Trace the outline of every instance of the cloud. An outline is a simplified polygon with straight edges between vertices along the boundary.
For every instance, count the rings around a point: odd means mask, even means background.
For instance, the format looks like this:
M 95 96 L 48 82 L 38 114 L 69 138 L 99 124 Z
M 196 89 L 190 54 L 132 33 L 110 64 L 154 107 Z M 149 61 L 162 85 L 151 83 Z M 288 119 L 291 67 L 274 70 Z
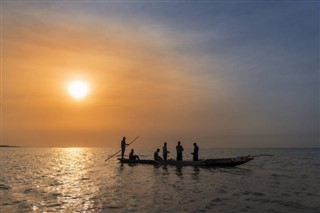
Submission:
M 44 3 L 28 4 L 6 2 L 3 23 L 3 71 L 4 117 L 5 125 L 4 133 L 6 141 L 42 145 L 45 140 L 48 146 L 71 143 L 104 145 L 106 138 L 114 140 L 120 136 L 141 133 L 152 147 L 166 138 L 173 140 L 199 140 L 208 146 L 233 146 L 233 142 L 238 136 L 241 141 L 234 146 L 262 146 L 257 137 L 273 138 L 273 145 L 278 145 L 274 137 L 283 138 L 294 135 L 313 135 L 308 140 L 313 142 L 319 126 L 318 95 L 317 49 L 313 45 L 318 34 L 307 13 L 309 9 L 275 8 L 218 7 L 214 4 L 204 4 L 191 11 L 192 4 L 188 3 L 180 13 L 164 4 L 129 4 Z M 82 103 L 73 101 L 66 92 L 67 83 L 74 78 L 84 79 L 91 84 L 90 96 Z M 290 19 L 297 14 L 305 20 L 295 25 Z M 297 30 L 303 26 L 305 34 Z M 281 145 L 291 145 L 285 141 Z

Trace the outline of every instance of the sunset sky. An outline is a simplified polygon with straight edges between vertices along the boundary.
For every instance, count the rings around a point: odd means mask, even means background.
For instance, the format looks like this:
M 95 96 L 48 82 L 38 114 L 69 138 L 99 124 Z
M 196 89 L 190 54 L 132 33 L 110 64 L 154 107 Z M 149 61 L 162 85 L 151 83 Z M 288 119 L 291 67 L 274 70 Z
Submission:
M 139 135 L 139 141 L 135 146 L 146 147 L 159 147 L 166 140 L 172 147 L 179 139 L 188 148 L 195 141 L 202 147 L 319 147 L 319 98 L 319 3 L 310 1 L 293 2 L 213 1 L 68 1 L 2 1 L 1 14 L 1 66 L 1 144 L 42 147 L 105 146 L 118 147 L 123 136 L 127 136 L 128 141 Z M 87 96 L 81 99 L 74 99 L 68 92 L 69 83 L 76 80 L 87 82 L 89 90 Z

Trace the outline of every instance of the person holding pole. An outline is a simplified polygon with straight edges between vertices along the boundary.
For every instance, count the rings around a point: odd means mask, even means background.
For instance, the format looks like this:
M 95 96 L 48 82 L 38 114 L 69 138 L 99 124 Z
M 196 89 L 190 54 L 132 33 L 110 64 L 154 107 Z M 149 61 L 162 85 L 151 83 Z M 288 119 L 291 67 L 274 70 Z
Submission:
M 126 144 L 126 137 L 123 137 L 122 141 L 121 142 L 121 152 L 122 150 L 121 155 L 122 160 L 124 157 L 125 149 L 128 144 Z

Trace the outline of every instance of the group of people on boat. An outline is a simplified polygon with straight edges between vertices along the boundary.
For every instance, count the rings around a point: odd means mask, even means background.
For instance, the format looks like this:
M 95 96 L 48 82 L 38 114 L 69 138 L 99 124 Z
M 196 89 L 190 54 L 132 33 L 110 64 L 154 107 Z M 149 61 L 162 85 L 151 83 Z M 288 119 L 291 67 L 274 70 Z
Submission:
M 168 156 L 168 153 L 170 153 L 167 148 L 167 144 L 165 141 L 162 149 L 163 151 L 163 157 L 162 159 L 159 155 L 160 150 L 159 148 L 155 151 L 154 156 L 154 160 L 157 161 L 162 161 L 162 160 L 166 161 Z M 183 153 L 184 149 L 179 140 L 176 147 L 176 160 L 178 161 L 182 161 L 183 159 Z M 199 160 L 198 156 L 199 152 L 199 148 L 197 144 L 198 143 L 194 143 L 194 150 L 191 154 L 193 155 L 193 161 L 197 161 Z
M 166 161 L 170 152 L 169 150 L 168 152 L 167 144 L 165 141 L 164 144 L 162 148 L 162 157 L 160 157 L 160 150 L 158 147 L 154 153 L 154 160 L 157 161 Z M 177 152 L 176 159 L 178 161 L 182 161 L 183 159 L 183 153 L 184 149 L 179 140 L 176 147 L 176 154 Z M 198 155 L 199 157 L 199 148 L 197 144 L 198 143 L 193 143 L 194 149 L 195 150 L 191 153 L 193 156 L 193 161 L 197 161 L 199 160 Z M 121 152 L 121 157 L 123 160 L 125 151 L 127 145 L 129 145 L 130 144 L 126 144 L 126 137 L 123 137 L 122 141 L 121 142 L 121 148 L 122 154 Z M 130 153 L 129 154 L 129 159 L 132 160 L 140 160 L 139 156 L 134 154 L 134 149 L 131 149 Z

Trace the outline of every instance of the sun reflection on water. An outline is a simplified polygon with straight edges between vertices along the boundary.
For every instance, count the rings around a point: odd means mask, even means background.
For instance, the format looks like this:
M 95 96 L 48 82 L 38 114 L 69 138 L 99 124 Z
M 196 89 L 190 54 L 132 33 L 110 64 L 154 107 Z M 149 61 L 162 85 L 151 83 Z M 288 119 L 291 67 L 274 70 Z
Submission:
M 87 148 L 77 147 L 70 147 L 68 148 L 63 148 L 63 152 L 64 151 L 68 153 L 75 153 L 82 152 Z
M 95 148 L 73 148 L 21 149 L 14 149 L 7 155 L 11 160 L 7 167 L 4 167 L 3 178 L 0 182 L 0 212 L 95 212 L 105 212 L 105 208 L 121 208 L 121 200 L 116 195 L 122 190 L 122 178 L 123 174 L 119 171 L 119 166 L 114 158 L 107 165 L 104 160 L 108 154 L 114 153 L 114 150 Z M 0 156 L 2 161 L 7 156 Z
M 89 148 L 64 148 L 59 152 L 57 161 L 53 164 L 51 169 L 53 177 L 52 181 L 50 185 L 49 189 L 51 196 L 56 197 L 55 203 L 49 204 L 55 207 L 60 206 L 64 210 L 77 210 L 85 211 L 91 208 L 94 204 L 91 198 L 94 196 L 99 189 L 96 185 L 93 184 L 93 176 L 94 172 L 88 168 L 92 167 L 92 155 Z M 81 205 L 81 209 L 77 209 L 80 207 Z

